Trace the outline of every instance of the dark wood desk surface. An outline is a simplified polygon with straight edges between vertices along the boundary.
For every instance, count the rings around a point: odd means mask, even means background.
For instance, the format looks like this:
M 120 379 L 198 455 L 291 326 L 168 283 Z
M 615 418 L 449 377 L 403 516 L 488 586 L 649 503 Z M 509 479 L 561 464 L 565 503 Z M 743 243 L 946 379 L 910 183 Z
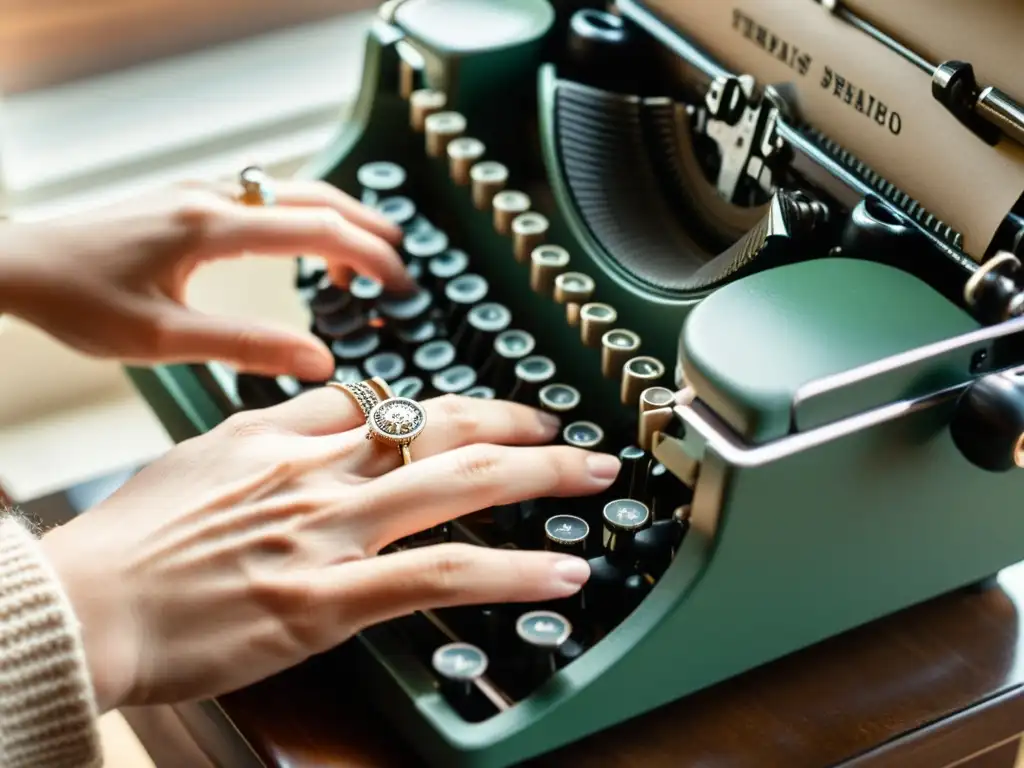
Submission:
M 1020 733 L 1024 731 L 1024 648 L 1020 630 L 1024 593 L 1024 564 L 1003 572 L 997 586 L 982 592 L 953 593 L 803 651 L 535 761 L 536 766 L 666 767 L 793 768 L 828 766 L 928 766 L 1014 767 Z M 361 692 L 315 663 L 222 698 L 220 706 L 265 764 L 277 768 L 391 768 L 419 764 L 409 749 L 394 738 L 384 721 L 363 710 Z

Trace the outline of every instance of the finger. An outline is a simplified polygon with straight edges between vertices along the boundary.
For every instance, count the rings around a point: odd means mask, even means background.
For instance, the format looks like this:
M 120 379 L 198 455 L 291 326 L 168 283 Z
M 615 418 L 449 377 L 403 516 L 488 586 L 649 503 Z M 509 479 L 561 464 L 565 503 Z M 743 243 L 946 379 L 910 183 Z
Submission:
M 263 415 L 265 420 L 283 430 L 306 436 L 320 436 L 333 435 L 355 429 L 365 424 L 365 417 L 353 397 L 333 386 L 325 386 L 308 391 L 283 403 L 264 410 Z
M 309 254 L 324 258 L 330 266 L 341 265 L 378 280 L 392 290 L 412 290 L 415 286 L 400 257 L 389 243 L 380 237 L 347 220 L 335 211 L 321 208 L 250 207 L 238 205 L 227 207 L 208 227 L 206 243 L 198 258 L 208 259 L 248 252 L 289 257 L 299 254 Z
M 372 232 L 376 235 L 395 245 L 401 242 L 402 230 L 377 211 L 330 184 L 322 181 L 289 179 L 272 181 L 277 205 L 296 207 L 319 207 L 332 209 L 356 225 Z M 239 185 L 236 181 L 216 184 L 215 190 L 227 200 L 235 201 L 239 193 Z
M 521 447 L 475 444 L 410 463 L 360 486 L 359 492 L 366 495 L 365 510 L 374 517 L 373 534 L 378 539 L 368 543 L 376 549 L 401 538 L 482 509 L 543 497 L 574 497 L 591 495 L 607 489 L 618 474 L 620 463 L 616 457 L 564 446 Z
M 246 372 L 268 376 L 291 375 L 306 381 L 323 381 L 329 379 L 334 370 L 334 359 L 330 350 L 316 337 L 302 332 L 263 326 L 244 319 L 211 316 L 176 304 L 161 309 L 153 321 L 158 328 L 154 353 L 167 362 L 195 362 L 218 361 Z
M 340 621 L 356 621 L 362 628 L 417 611 L 461 605 L 537 602 L 567 597 L 578 592 L 590 575 L 588 563 L 580 558 L 540 551 L 515 551 L 458 544 L 443 544 L 384 555 L 330 567 L 309 577 L 315 605 L 336 611 Z

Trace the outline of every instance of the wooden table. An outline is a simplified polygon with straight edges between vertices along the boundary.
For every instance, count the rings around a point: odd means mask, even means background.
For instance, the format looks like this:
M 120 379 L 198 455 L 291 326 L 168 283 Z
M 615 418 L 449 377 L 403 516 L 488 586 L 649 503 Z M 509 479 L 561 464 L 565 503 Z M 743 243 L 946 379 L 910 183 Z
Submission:
M 1024 729 L 1024 646 L 1020 630 L 1024 593 L 1024 563 L 1002 573 L 998 585 L 982 592 L 962 591 L 913 608 L 791 656 L 533 762 L 537 767 L 612 768 L 815 768 L 840 765 L 846 768 L 939 768 L 956 765 L 966 768 L 1011 768 L 1017 764 L 1020 736 Z M 315 662 L 222 699 L 212 721 L 209 704 L 175 708 L 175 715 L 204 754 L 221 756 L 207 760 L 193 753 L 187 764 L 219 766 L 265 765 L 280 768 L 392 768 L 421 765 L 382 720 L 362 708 L 362 693 L 325 662 Z

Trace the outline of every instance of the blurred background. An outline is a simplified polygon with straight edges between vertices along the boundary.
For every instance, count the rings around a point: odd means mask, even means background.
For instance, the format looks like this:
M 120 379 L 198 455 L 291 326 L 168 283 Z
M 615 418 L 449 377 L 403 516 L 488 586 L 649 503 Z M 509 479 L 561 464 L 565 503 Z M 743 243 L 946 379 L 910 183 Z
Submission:
M 367 0 L 0 0 L 0 216 L 32 221 L 109 202 L 180 179 L 231 177 L 248 164 L 260 164 L 276 175 L 289 175 L 332 142 L 351 108 L 360 84 L 365 33 L 375 2 Z M 116 363 L 93 361 L 69 350 L 35 330 L 9 318 L 0 320 L 0 492 L 44 524 L 55 524 L 101 500 L 137 468 L 166 451 L 172 444 Z M 286 261 L 247 258 L 201 270 L 192 287 L 191 302 L 207 311 L 267 317 L 281 323 L 302 324 L 303 311 L 290 287 L 294 266 Z M 118 712 L 102 719 L 107 768 L 181 764 L 182 756 L 172 750 L 170 757 L 147 754 Z M 181 725 L 161 721 L 159 734 L 147 733 L 147 743 L 172 747 L 166 736 Z M 186 760 L 198 768 L 206 764 L 200 755 Z
M 115 200 L 180 178 L 231 177 L 247 164 L 258 163 L 277 174 L 289 174 L 332 141 L 351 106 L 361 79 L 364 33 L 376 2 L 365 0 L 0 0 L 0 213 L 15 219 L 38 219 Z M 116 364 L 87 359 L 11 319 L 0 334 L 0 484 L 15 501 L 24 502 L 151 460 L 171 444 Z M 280 323 L 301 322 L 289 288 L 290 263 L 247 259 L 228 265 L 216 265 L 197 275 L 192 302 L 206 310 L 239 314 L 269 314 Z

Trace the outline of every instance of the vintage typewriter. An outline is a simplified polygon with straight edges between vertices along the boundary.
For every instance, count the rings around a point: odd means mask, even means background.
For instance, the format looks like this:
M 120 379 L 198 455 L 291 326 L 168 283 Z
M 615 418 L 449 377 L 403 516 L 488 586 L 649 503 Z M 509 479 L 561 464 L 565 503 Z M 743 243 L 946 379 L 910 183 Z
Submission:
M 480 513 L 393 546 L 418 546 L 445 538 L 496 547 L 553 548 L 589 557 L 594 575 L 580 597 L 553 605 L 495 605 L 418 614 L 369 629 L 354 640 L 366 661 L 327 686 L 364 674 L 379 709 L 432 765 L 498 768 L 523 761 L 839 633 L 950 590 L 981 583 L 1024 556 L 1023 474 L 1009 470 L 1024 465 L 1024 205 L 1024 111 L 1012 94 L 1024 92 L 1024 61 L 1012 33 L 1024 27 L 1024 5 L 993 2 L 946 4 L 935 13 L 879 0 L 794 0 L 559 2 L 544 0 L 408 0 L 383 4 L 367 38 L 363 89 L 354 115 L 334 145 L 305 170 L 359 197 L 405 228 L 403 252 L 421 287 L 414 295 L 392 296 L 361 276 L 344 289 L 331 285 L 315 256 L 299 258 L 294 289 L 309 306 L 312 329 L 335 350 L 339 382 L 380 375 L 400 397 L 426 398 L 445 393 L 520 400 L 561 415 L 567 444 L 619 453 L 623 472 L 608 495 L 565 501 L 539 500 Z M 324 383 L 240 376 L 213 364 L 131 372 L 173 436 L 180 440 L 210 428 L 234 410 L 275 404 Z

